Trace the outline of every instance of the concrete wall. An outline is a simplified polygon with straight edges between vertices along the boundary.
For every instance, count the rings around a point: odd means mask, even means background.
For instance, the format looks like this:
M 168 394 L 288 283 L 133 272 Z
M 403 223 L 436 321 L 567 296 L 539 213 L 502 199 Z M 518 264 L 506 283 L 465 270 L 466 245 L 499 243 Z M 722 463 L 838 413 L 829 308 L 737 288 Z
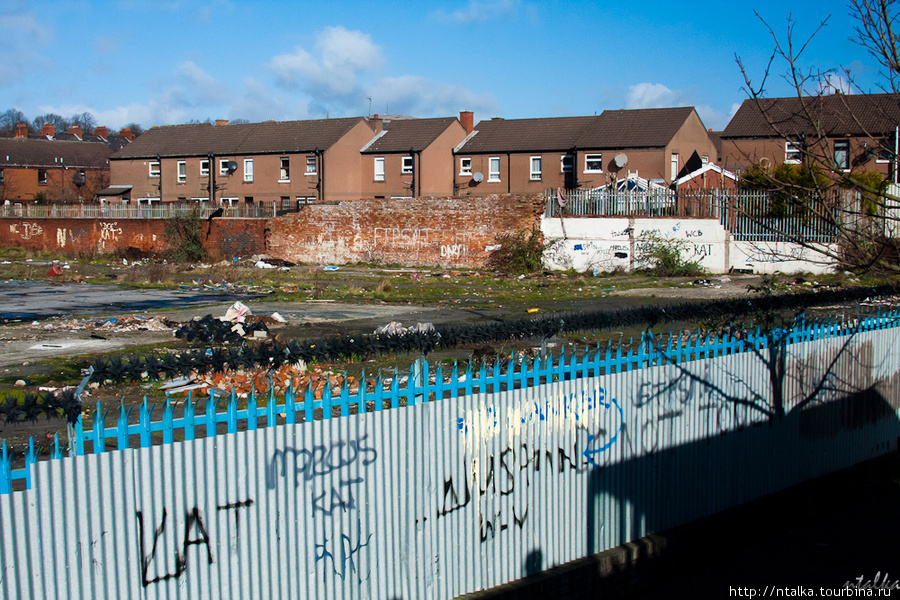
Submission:
M 374 262 L 393 263 L 412 266 L 437 265 L 452 267 L 477 267 L 483 265 L 498 234 L 532 228 L 542 207 L 542 197 L 537 196 L 493 196 L 474 198 L 435 198 L 358 200 L 341 204 L 308 206 L 298 213 L 270 220 L 269 251 L 271 255 L 291 261 L 320 264 L 338 264 L 358 262 Z
M 168 250 L 170 237 L 166 234 L 167 221 L 159 219 L 38 219 L 2 218 L 0 222 L 0 247 L 19 247 L 37 251 L 45 250 L 73 256 L 81 256 L 116 252 L 134 248 L 146 253 L 163 253 Z M 214 259 L 229 259 L 235 257 L 266 252 L 266 221 L 259 219 L 232 219 L 220 218 L 213 221 L 204 245 Z M 205 221 L 202 225 L 204 237 L 208 227 Z
M 710 273 L 725 273 L 732 269 L 748 269 L 755 273 L 794 272 L 824 273 L 833 271 L 833 261 L 821 253 L 794 244 L 778 243 L 735 242 L 717 219 L 634 218 L 541 218 L 541 228 L 546 240 L 551 246 L 544 259 L 550 269 L 606 272 L 618 269 L 629 271 L 649 265 L 643 257 L 654 238 L 673 241 L 682 247 L 683 259 L 697 261 Z

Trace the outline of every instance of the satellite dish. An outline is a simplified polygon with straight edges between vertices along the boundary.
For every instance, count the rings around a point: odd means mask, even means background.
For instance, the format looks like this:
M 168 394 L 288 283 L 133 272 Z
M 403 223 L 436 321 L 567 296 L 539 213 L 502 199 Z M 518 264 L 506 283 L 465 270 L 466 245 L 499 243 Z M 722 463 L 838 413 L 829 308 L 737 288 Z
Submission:
M 472 178 L 475 183 L 479 183 L 483 181 L 484 175 L 480 172 L 475 172 L 472 177 Z
M 759 166 L 763 168 L 764 169 L 768 168 L 770 164 L 770 160 L 766 157 L 763 157 L 759 159 Z
M 238 167 L 238 163 L 234 161 L 229 161 L 225 163 L 227 173 L 230 175 L 236 171 Z
M 628 159 L 627 155 L 623 154 L 617 154 L 614 158 L 614 162 L 617 167 L 620 168 L 624 167 L 627 163 Z

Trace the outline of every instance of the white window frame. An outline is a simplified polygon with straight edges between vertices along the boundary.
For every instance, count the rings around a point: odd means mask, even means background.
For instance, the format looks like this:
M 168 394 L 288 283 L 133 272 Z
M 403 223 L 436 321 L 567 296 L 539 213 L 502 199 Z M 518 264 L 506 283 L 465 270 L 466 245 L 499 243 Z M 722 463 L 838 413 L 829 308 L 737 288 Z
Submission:
M 222 176 L 226 176 L 228 175 L 228 171 L 227 164 L 229 162 L 228 159 L 220 159 L 219 164 L 219 175 Z
M 574 154 L 566 154 L 560 155 L 560 173 L 569 173 L 573 172 L 574 168 Z
M 709 162 L 709 156 L 707 155 L 702 155 L 701 158 L 701 165 L 706 166 Z
M 670 156 L 670 180 L 674 181 L 678 178 L 679 166 L 679 153 L 672 153 Z
M 200 162 L 200 177 L 208 177 L 210 174 L 210 163 L 209 159 L 202 159 Z
M 160 161 L 149 161 L 149 177 L 160 177 L 161 173 L 161 166 Z M 155 170 L 154 168 L 155 165 Z
M 541 181 L 542 177 L 542 156 L 539 155 L 535 156 L 531 156 L 529 160 L 530 168 L 530 181 Z
M 784 163 L 789 164 L 800 164 L 801 160 L 801 147 L 799 142 L 785 141 L 785 156 Z M 791 158 L 792 156 L 796 156 L 796 158 Z
M 472 161 L 471 157 L 465 157 L 460 159 L 460 169 L 459 176 L 472 176 Z
M 244 161 L 244 174 L 243 178 L 244 182 L 253 182 L 254 178 L 253 167 L 253 158 L 245 158 Z
M 849 140 L 834 140 L 833 156 L 836 166 L 846 172 L 850 170 L 850 144 Z M 845 159 L 844 164 L 838 163 L 838 146 L 839 144 L 843 146 L 843 150 L 845 154 Z
M 500 174 L 501 164 L 501 158 L 498 156 L 494 157 L 489 157 L 488 166 L 489 164 L 488 173 L 488 182 L 500 182 L 501 180 Z M 496 169 L 493 168 L 496 164 Z
M 589 154 L 585 154 L 584 173 L 603 173 L 602 164 L 602 153 L 591 153 Z M 590 168 L 590 163 L 599 163 L 599 168 Z
M 412 156 L 403 156 L 401 164 L 401 174 L 412 174 L 413 172 L 414 165 Z
M 385 159 L 382 157 L 375 157 L 373 165 L 374 171 L 374 181 L 381 182 L 385 181 Z
M 277 181 L 288 183 L 290 182 L 290 157 L 280 157 L 280 161 L 279 180 Z
M 37 171 L 38 185 L 48 185 L 48 174 L 47 169 L 43 168 L 39 168 Z
M 223 205 L 233 206 L 234 204 L 239 203 L 240 199 L 241 198 L 235 197 L 222 197 L 220 200 Z
M 177 183 L 185 183 L 187 178 L 186 167 L 186 161 L 177 161 Z
M 317 175 L 317 164 L 316 155 L 306 156 L 306 170 L 305 175 Z

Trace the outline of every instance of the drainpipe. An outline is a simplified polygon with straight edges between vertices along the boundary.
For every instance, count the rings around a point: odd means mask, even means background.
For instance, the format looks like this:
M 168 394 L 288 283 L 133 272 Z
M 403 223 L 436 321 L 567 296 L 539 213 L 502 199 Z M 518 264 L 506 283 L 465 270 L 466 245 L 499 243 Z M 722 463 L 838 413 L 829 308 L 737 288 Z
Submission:
M 316 153 L 319 158 L 319 171 L 317 187 L 318 191 L 317 195 L 319 201 L 325 201 L 324 195 L 325 193 L 325 172 L 324 151 L 322 151 L 317 148 Z
M 411 176 L 412 176 L 410 189 L 412 194 L 413 198 L 415 198 L 419 195 L 416 192 L 416 157 L 415 153 L 414 148 L 411 147 L 409 151 L 411 156 L 412 170 Z
M 208 184 L 209 192 L 209 196 L 210 206 L 215 205 L 215 194 L 216 190 L 215 177 L 215 168 L 214 170 L 215 157 L 213 153 L 208 153 L 209 169 L 209 180 Z
M 163 176 L 162 167 L 162 163 L 161 159 L 159 155 L 157 155 L 156 160 L 158 164 L 159 170 L 158 191 L 159 189 L 159 201 L 162 205 L 162 187 L 163 189 L 162 182 Z
M 510 153 L 508 152 L 506 153 L 507 161 L 507 185 L 508 189 L 507 194 L 511 194 L 511 166 Z

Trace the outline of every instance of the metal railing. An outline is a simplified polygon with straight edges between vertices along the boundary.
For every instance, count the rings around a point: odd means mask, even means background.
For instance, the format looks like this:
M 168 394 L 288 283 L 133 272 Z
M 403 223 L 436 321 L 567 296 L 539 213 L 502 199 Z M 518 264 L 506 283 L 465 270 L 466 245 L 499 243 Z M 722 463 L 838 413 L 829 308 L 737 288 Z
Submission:
M 207 218 L 221 207 L 202 203 L 174 203 L 139 204 L 42 204 L 12 203 L 0 206 L 0 217 L 17 218 L 69 218 L 100 219 L 168 219 L 187 216 L 198 210 L 200 218 Z M 222 206 L 224 218 L 272 218 L 285 213 L 297 212 L 299 207 L 294 203 L 287 204 L 276 202 Z

